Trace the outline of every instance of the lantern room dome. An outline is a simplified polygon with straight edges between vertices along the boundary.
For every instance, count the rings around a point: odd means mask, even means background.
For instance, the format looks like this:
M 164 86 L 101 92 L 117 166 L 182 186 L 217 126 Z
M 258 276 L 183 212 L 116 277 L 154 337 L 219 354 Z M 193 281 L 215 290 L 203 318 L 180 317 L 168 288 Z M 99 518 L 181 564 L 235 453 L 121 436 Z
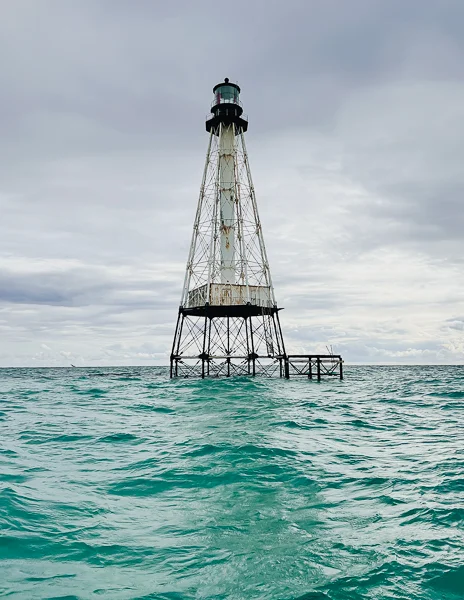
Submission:
M 248 123 L 246 118 L 243 114 L 243 109 L 240 100 L 240 88 L 237 84 L 233 83 L 226 77 L 224 81 L 214 86 L 213 90 L 214 98 L 211 107 L 212 116 L 207 118 L 206 124 L 206 128 L 208 132 L 212 131 L 218 134 L 220 124 L 227 126 L 231 124 L 235 124 L 236 133 L 247 132 Z
M 224 82 L 217 84 L 213 89 L 214 96 L 214 100 L 213 104 L 231 103 L 236 104 L 240 104 L 239 98 L 240 92 L 240 87 L 236 84 L 230 82 L 228 78 L 225 78 Z

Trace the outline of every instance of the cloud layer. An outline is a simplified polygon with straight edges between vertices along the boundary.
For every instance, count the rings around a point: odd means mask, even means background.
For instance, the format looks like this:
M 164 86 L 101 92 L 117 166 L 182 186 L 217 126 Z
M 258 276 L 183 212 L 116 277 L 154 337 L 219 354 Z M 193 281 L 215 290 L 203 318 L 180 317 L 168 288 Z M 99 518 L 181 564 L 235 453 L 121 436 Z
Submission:
M 236 2 L 234 15 L 210 1 L 170 3 L 112 1 L 20 0 L 0 8 L 0 176 L 0 365 L 167 364 L 207 141 L 203 120 L 210 104 L 212 86 L 226 76 L 241 83 L 243 103 L 250 119 L 248 147 L 277 297 L 283 306 L 282 321 L 289 350 L 323 351 L 329 343 L 350 362 L 387 363 L 461 363 L 464 359 L 463 229 L 464 155 L 464 7 L 460 1 L 307 0 Z

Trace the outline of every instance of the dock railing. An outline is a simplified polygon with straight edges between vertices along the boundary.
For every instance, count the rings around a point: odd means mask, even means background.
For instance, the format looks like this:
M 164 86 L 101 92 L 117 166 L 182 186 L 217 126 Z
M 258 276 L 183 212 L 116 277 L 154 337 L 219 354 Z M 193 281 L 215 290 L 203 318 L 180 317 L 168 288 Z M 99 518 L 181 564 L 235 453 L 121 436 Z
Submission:
M 325 376 L 338 376 L 340 380 L 343 380 L 343 360 L 341 355 L 334 355 L 330 354 L 322 355 L 307 355 L 300 354 L 296 355 L 287 355 L 286 366 L 286 378 L 298 376 L 306 377 L 310 379 L 316 378 L 319 382 Z

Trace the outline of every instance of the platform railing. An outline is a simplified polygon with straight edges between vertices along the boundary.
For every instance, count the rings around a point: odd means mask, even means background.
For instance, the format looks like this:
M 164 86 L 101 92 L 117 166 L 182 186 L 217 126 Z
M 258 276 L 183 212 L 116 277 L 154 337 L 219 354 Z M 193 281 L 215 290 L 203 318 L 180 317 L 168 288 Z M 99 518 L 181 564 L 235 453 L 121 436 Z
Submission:
M 299 354 L 297 355 L 287 355 L 286 366 L 286 377 L 289 378 L 293 376 L 303 376 L 312 379 L 317 378 L 318 382 L 325 376 L 338 376 L 340 380 L 343 380 L 343 358 L 339 355 L 328 354 L 324 355 L 305 355 Z

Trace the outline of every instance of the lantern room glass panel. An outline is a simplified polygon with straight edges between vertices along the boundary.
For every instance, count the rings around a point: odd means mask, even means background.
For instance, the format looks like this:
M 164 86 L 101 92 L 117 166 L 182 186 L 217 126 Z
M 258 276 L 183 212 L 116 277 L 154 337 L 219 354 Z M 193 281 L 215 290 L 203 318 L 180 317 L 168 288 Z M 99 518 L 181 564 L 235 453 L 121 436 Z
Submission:
M 228 103 L 232 103 L 239 104 L 239 91 L 234 87 L 227 84 L 220 86 L 216 89 L 215 94 L 215 103 L 217 104 Z

